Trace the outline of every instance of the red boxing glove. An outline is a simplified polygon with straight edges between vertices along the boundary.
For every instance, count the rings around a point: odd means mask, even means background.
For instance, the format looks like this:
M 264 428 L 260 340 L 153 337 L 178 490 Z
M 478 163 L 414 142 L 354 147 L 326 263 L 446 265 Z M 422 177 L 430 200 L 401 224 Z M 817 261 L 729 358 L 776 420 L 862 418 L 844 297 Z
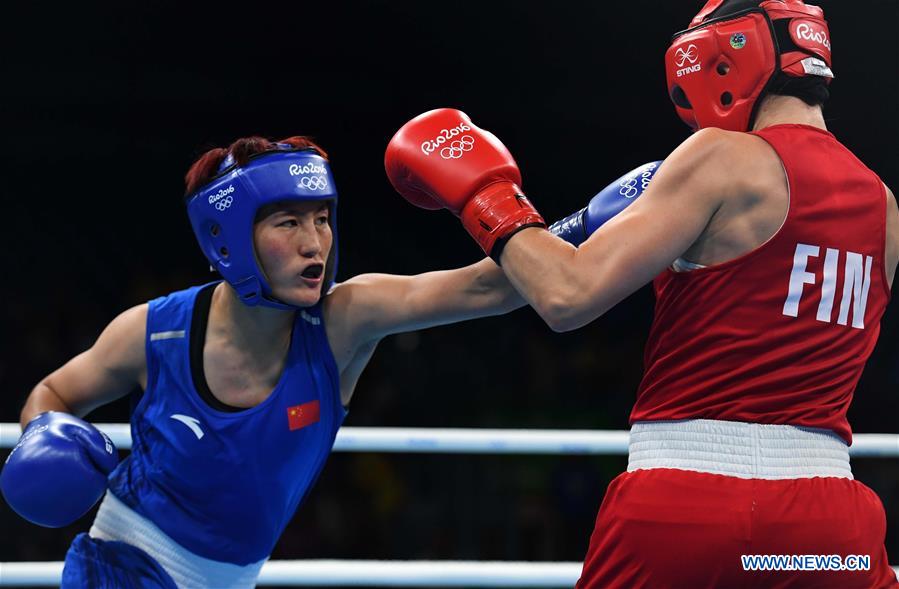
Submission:
M 486 253 L 497 260 L 504 244 L 514 233 L 526 227 L 535 226 L 546 227 L 545 221 L 522 193 L 520 172 L 511 154 L 494 135 L 475 126 L 465 114 L 455 109 L 438 109 L 421 114 L 404 125 L 389 142 L 385 155 L 385 166 L 389 180 L 396 190 L 410 202 L 424 209 L 448 209 L 461 218 L 463 225 Z

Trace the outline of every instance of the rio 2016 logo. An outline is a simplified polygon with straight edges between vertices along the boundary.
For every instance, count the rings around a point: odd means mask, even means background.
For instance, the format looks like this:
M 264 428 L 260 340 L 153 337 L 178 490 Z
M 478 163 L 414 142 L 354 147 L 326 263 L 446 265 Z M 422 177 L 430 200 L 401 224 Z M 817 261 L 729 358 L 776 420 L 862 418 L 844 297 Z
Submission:
M 208 203 L 215 206 L 218 211 L 223 211 L 230 207 L 233 202 L 233 198 L 232 194 L 235 189 L 233 184 L 225 188 L 221 189 L 215 194 L 210 195 L 208 198 Z
M 289 166 L 289 172 L 291 176 L 294 176 L 308 174 L 324 174 L 325 170 L 324 166 L 320 164 L 308 163 L 303 165 L 293 164 Z
M 428 156 L 439 149 L 442 145 L 465 132 L 471 130 L 470 126 L 463 122 L 456 126 L 450 129 L 442 129 L 435 139 L 423 141 L 420 146 L 423 153 Z M 458 147 L 452 151 L 459 155 L 451 156 L 444 156 L 442 152 L 446 149 L 441 150 L 441 155 L 446 159 L 456 159 L 461 156 L 461 151 L 469 151 L 471 147 L 459 151 Z M 473 145 L 474 139 L 467 135 L 466 145 Z
M 815 42 L 825 47 L 829 52 L 831 49 L 831 45 L 826 32 L 827 31 L 814 29 L 809 23 L 803 22 L 796 26 L 795 31 L 794 29 L 795 36 L 802 40 Z

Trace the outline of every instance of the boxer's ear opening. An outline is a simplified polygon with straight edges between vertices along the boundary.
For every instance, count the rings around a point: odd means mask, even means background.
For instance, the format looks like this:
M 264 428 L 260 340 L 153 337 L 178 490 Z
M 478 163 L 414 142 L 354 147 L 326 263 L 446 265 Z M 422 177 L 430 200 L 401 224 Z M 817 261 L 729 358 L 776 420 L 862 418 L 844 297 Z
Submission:
M 680 86 L 674 86 L 671 91 L 671 98 L 675 105 L 681 108 L 692 109 L 692 106 L 688 99 L 686 95 Z

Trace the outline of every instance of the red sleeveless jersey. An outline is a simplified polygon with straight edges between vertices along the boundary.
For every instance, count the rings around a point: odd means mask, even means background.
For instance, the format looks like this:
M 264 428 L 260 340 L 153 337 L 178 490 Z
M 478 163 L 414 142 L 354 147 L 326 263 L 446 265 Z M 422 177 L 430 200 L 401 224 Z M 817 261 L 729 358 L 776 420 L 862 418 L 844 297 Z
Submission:
M 645 351 L 645 372 L 630 421 L 701 418 L 827 428 L 851 443 L 851 431 L 846 414 L 862 370 L 877 341 L 880 321 L 890 297 L 885 268 L 886 196 L 882 181 L 828 132 L 801 125 L 777 125 L 754 133 L 770 144 L 783 162 L 789 185 L 790 206 L 784 224 L 771 239 L 754 250 L 729 262 L 685 272 L 665 271 L 653 280 L 657 299 L 654 320 Z

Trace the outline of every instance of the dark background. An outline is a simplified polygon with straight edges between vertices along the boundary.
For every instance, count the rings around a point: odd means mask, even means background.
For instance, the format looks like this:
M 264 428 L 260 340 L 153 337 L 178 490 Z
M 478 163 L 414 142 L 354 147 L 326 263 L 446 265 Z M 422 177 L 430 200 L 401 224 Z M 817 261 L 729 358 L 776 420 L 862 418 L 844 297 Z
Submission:
M 268 2 L 244 7 L 136 2 L 101 8 L 88 3 L 4 5 L 0 91 L 2 190 L 2 302 L 0 313 L 0 421 L 16 421 L 23 399 L 40 378 L 91 344 L 105 324 L 124 309 L 156 296 L 211 279 L 182 209 L 183 173 L 202 151 L 246 135 L 312 135 L 329 151 L 340 193 L 340 280 L 364 272 L 414 273 L 475 263 L 480 253 L 452 216 L 415 210 L 394 193 L 383 174 L 383 150 L 391 135 L 409 118 L 432 107 L 455 106 L 504 140 L 522 167 L 525 189 L 548 220 L 569 214 L 615 177 L 643 162 L 663 158 L 689 134 L 667 99 L 662 58 L 671 33 L 685 27 L 700 4 L 699 2 L 467 2 L 458 4 L 406 1 L 317 4 Z M 626 465 L 625 457 L 489 457 L 336 453 L 283 537 L 272 558 L 520 559 L 580 561 L 605 487 Z M 652 297 L 646 288 L 591 325 L 569 334 L 553 334 L 529 308 L 501 317 L 389 338 L 381 344 L 357 389 L 346 425 L 624 429 L 642 369 L 642 348 L 651 319 Z M 896 37 L 899 1 L 867 0 L 860 2 L 823 2 L 833 36 L 836 77 L 826 115 L 830 130 L 894 188 L 899 186 L 899 82 Z M 899 432 L 899 311 L 893 303 L 883 322 L 880 341 L 861 381 L 849 416 L 856 432 Z M 4 503 L 0 507 L 0 560 L 61 560 L 73 535 L 89 528 L 90 516 L 63 530 L 43 530 L 16 517 Z M 889 521 L 887 543 L 893 563 L 899 562 L 899 470 L 896 459 L 856 459 L 853 470 L 884 499 Z M 93 421 L 126 421 L 126 399 L 92 413 Z

